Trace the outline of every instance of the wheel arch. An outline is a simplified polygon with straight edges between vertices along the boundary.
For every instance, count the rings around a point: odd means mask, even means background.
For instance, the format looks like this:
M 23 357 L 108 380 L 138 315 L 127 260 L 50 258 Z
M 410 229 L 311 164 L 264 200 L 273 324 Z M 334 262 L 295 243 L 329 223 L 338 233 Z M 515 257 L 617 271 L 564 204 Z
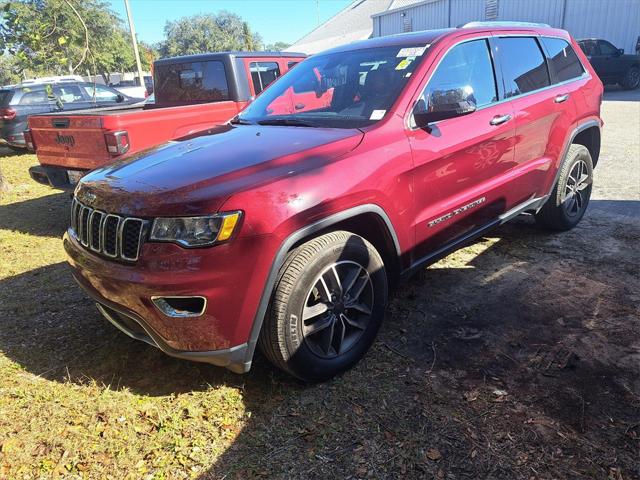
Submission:
M 591 125 L 576 132 L 569 143 L 569 144 L 579 144 L 584 146 L 588 149 L 591 156 L 594 169 L 597 164 L 600 155 L 601 139 L 601 133 L 599 125 Z
M 398 238 L 390 218 L 380 206 L 373 204 L 366 204 L 358 206 L 333 214 L 310 225 L 301 228 L 292 233 L 283 241 L 275 255 L 261 297 L 254 319 L 247 345 L 245 364 L 250 365 L 275 284 L 280 270 L 287 256 L 293 249 L 311 239 L 331 231 L 340 230 L 346 230 L 361 236 L 371 242 L 381 255 L 386 266 L 390 267 L 387 273 L 391 284 L 399 278 L 401 254 Z

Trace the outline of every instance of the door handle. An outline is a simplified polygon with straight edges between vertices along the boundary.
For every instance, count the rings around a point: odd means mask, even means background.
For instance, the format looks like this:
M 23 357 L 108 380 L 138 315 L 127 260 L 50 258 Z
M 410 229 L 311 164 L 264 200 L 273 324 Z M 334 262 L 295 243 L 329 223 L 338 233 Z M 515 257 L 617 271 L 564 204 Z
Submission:
M 511 120 L 512 116 L 509 114 L 505 114 L 507 115 L 497 115 L 493 117 L 490 121 L 490 125 L 491 125 L 495 126 L 500 125 L 510 120 Z
M 557 103 L 562 103 L 566 101 L 569 97 L 569 94 L 560 94 L 562 95 L 558 95 L 554 98 L 554 102 Z
M 305 108 L 305 104 L 299 103 L 298 103 L 294 105 L 294 107 L 296 110 L 300 110 L 304 108 Z

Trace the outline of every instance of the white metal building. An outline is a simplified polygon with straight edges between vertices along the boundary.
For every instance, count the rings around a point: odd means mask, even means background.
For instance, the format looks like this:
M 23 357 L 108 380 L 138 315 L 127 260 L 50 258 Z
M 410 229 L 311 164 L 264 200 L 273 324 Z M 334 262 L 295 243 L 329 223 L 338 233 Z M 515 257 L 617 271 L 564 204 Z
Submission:
M 619 48 L 624 48 L 625 53 L 634 53 L 640 32 L 640 0 L 396 0 L 390 9 L 372 15 L 373 23 L 373 36 L 384 36 L 404 32 L 453 27 L 472 21 L 521 21 L 545 23 L 569 31 L 574 38 L 604 38 Z

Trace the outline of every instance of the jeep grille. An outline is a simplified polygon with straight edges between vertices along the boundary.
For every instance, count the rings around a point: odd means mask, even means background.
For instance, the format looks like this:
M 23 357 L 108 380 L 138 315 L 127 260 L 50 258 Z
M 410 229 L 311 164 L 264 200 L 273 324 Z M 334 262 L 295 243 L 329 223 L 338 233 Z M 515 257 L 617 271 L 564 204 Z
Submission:
M 71 231 L 80 244 L 90 250 L 110 258 L 123 260 L 131 262 L 138 259 L 147 221 L 139 218 L 126 217 L 101 211 L 84 205 L 74 198 L 72 202 L 71 215 Z

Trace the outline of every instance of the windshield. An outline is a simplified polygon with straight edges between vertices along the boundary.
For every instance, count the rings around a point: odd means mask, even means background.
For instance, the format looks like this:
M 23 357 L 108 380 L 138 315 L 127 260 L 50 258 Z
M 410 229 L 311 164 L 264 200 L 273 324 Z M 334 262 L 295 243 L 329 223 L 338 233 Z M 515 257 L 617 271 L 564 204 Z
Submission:
M 382 119 L 392 106 L 409 79 L 426 50 L 426 46 L 414 47 L 401 47 L 395 46 L 317 55 L 305 60 L 273 84 L 243 111 L 237 119 L 236 123 L 256 123 L 264 125 L 286 125 L 306 127 L 358 128 L 370 125 Z

